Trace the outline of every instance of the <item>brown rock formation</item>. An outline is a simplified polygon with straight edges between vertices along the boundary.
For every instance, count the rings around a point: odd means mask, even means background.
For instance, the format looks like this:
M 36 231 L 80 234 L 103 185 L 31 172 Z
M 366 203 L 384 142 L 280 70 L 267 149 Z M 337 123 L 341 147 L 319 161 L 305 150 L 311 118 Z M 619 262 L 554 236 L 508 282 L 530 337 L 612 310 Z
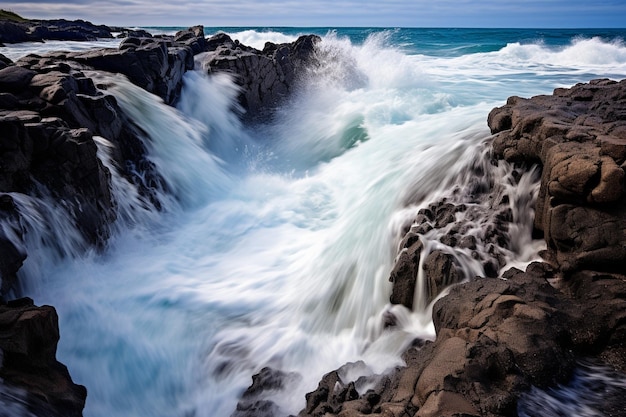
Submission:
M 383 377 L 376 388 L 346 402 L 326 394 L 328 374 L 309 398 L 321 399 L 314 408 L 308 405 L 299 416 L 340 416 L 347 417 L 368 415 L 395 416 L 517 416 L 518 398 L 532 387 L 550 387 L 569 380 L 580 359 L 596 359 L 624 377 L 626 369 L 626 278 L 624 271 L 626 256 L 626 207 L 624 183 L 626 152 L 626 81 L 597 80 L 568 89 L 556 89 L 554 95 L 528 99 L 510 98 L 505 106 L 491 111 L 488 121 L 494 135 L 493 155 L 524 167 L 539 163 L 542 172 L 534 222 L 535 232 L 544 236 L 548 249 L 544 254 L 545 262 L 534 262 L 524 271 L 512 269 L 500 274 L 500 279 L 475 278 L 454 287 L 433 306 L 433 318 L 437 334 L 436 340 L 407 350 L 404 357 L 407 364 Z M 484 235 L 463 233 L 463 217 L 448 217 L 458 236 L 450 236 L 442 207 L 450 202 L 455 208 L 461 203 L 453 199 L 438 201 L 420 212 L 401 244 L 401 252 L 390 278 L 393 283 L 392 302 L 412 306 L 417 274 L 426 272 L 426 290 L 440 291 L 438 283 L 449 284 L 450 263 L 445 255 L 451 251 L 424 253 L 423 236 L 442 228 L 439 242 L 458 251 L 480 247 L 482 254 L 489 253 Z M 622 416 L 626 407 L 622 391 L 606 390 L 612 398 L 597 400 L 596 408 L 609 415 Z M 490 180 L 480 191 L 491 195 L 488 211 L 502 210 L 502 197 Z M 504 215 L 491 243 L 500 240 L 496 247 L 507 246 L 509 216 Z M 353 408 L 353 404 L 363 404 L 371 398 L 367 408 Z M 352 381 L 339 380 L 339 386 L 348 386 Z M 420 259 L 425 256 L 432 259 L 432 265 Z
M 580 84 L 570 89 L 556 89 L 553 96 L 538 96 L 531 99 L 510 98 L 505 106 L 491 111 L 488 121 L 495 136 L 493 146 L 496 155 L 510 161 L 538 161 L 543 167 L 540 192 L 536 207 L 535 227 L 544 233 L 549 248 L 554 251 L 559 267 L 565 271 L 588 269 L 600 271 L 623 271 L 623 263 L 626 258 L 626 217 L 624 193 L 624 165 L 626 158 L 626 81 L 595 80 L 587 84 Z

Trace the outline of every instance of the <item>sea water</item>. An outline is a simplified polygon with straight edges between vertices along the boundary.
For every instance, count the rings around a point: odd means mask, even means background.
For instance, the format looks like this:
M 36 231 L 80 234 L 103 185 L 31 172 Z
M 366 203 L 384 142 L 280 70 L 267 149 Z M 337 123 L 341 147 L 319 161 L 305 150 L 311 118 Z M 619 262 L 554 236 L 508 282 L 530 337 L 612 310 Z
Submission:
M 57 358 L 67 365 L 74 380 L 88 388 L 85 416 L 229 416 L 253 375 L 266 366 L 296 375 L 287 388 L 272 398 L 284 415 L 295 414 L 305 405 L 304 394 L 315 389 L 322 375 L 348 362 L 362 361 L 361 375 L 377 374 L 401 363 L 400 353 L 414 340 L 434 338 L 429 303 L 419 303 L 416 312 L 388 304 L 391 287 L 388 279 L 402 236 L 420 207 L 445 194 L 481 155 L 490 135 L 486 122 L 487 113 L 512 95 L 533 96 L 595 78 L 626 78 L 626 47 L 621 30 L 535 30 L 324 28 L 204 28 L 207 35 L 221 31 L 260 50 L 266 42 L 290 42 L 302 34 L 315 33 L 323 37 L 315 52 L 321 63 L 308 72 L 292 96 L 264 124 L 242 125 L 232 77 L 222 74 L 209 77 L 199 71 L 186 73 L 181 98 L 174 109 L 119 76 L 94 74 L 146 134 L 146 148 L 171 192 L 159 194 L 163 211 L 152 211 L 133 186 L 117 173 L 106 138 L 98 138 L 99 156 L 112 173 L 120 219 L 104 252 L 87 251 L 64 212 L 49 202 L 14 194 L 28 232 L 20 243 L 30 254 L 20 274 L 21 292 L 41 304 L 53 304 L 59 313 L 61 336 Z M 531 240 L 530 214 L 520 217 L 516 243 L 506 256 L 510 265 L 522 265 L 535 259 L 543 243 Z M 0 47 L 0 52 L 13 59 L 30 52 L 44 52 L 50 43 Z M 397 317 L 397 327 L 386 330 L 383 320 L 390 313 Z M 520 193 L 533 196 L 537 184 L 529 180 Z M 77 49 L 76 43 L 65 43 L 52 49 Z M 147 28 L 156 32 L 175 32 L 178 28 Z M 97 45 L 115 46 L 116 40 L 105 40 Z M 504 182 L 507 165 L 498 168 Z M 480 265 L 467 270 L 480 275 Z

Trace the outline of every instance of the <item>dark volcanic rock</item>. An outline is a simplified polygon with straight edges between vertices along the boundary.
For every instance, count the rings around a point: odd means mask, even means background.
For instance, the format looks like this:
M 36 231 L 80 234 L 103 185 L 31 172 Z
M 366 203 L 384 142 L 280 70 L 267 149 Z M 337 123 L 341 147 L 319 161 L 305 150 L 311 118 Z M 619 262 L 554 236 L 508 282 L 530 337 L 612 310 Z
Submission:
M 121 126 L 126 122 L 113 98 L 90 90 L 82 80 L 85 76 L 80 73 L 69 74 L 57 71 L 37 73 L 38 68 L 32 69 L 16 66 L 0 70 L 0 80 L 8 80 L 2 75 L 14 68 L 27 73 L 28 83 L 23 82 L 19 93 L 9 87 L 4 88 L 6 93 L 15 92 L 8 109 L 0 110 L 0 129 L 4 133 L 0 145 L 0 191 L 38 195 L 42 185 L 56 198 L 63 203 L 74 216 L 78 227 L 89 242 L 97 243 L 107 236 L 108 224 L 115 219 L 114 203 L 110 194 L 110 174 L 98 157 L 93 135 L 98 134 L 116 141 L 122 137 Z M 109 118 L 99 110 L 102 106 L 109 110 Z M 120 130 L 112 129 L 116 122 L 120 125 Z
M 286 373 L 266 367 L 252 377 L 253 381 L 252 385 L 245 391 L 234 412 L 230 417 L 273 417 L 281 414 L 280 409 L 270 398 L 277 394 L 291 384 L 297 383 L 300 378 L 297 374 L 290 373 Z
M 55 416 L 81 416 L 87 394 L 85 387 L 74 384 L 65 366 L 56 360 L 56 349 L 59 338 L 58 319 L 55 310 L 49 306 L 35 307 L 30 299 L 22 299 L 0 305 L 0 350 L 2 354 L 2 365 L 0 369 L 0 378 L 7 384 L 21 389 L 26 392 L 27 407 L 36 415 Z
M 268 42 L 262 51 L 247 47 L 225 35 L 221 34 L 207 40 L 207 48 L 209 52 L 204 59 L 203 65 L 209 73 L 226 72 L 233 74 L 236 81 L 242 88 L 239 100 L 241 105 L 247 112 L 247 118 L 254 119 L 263 118 L 295 89 L 298 75 L 309 65 L 313 65 L 315 44 L 320 41 L 319 37 L 314 35 L 302 36 L 293 43 L 276 45 Z
M 126 37 L 118 48 L 73 52 L 55 52 L 42 55 L 29 55 L 14 63 L 0 55 L 0 208 L 0 301 L 15 291 L 17 274 L 28 254 L 23 238 L 28 229 L 22 197 L 51 204 L 66 211 L 75 227 L 82 233 L 86 246 L 98 246 L 107 241 L 111 225 L 117 218 L 117 204 L 111 191 L 111 173 L 103 157 L 104 153 L 116 169 L 136 186 L 145 199 L 141 204 L 160 206 L 153 190 L 164 190 L 163 181 L 147 158 L 142 139 L 144 134 L 124 113 L 114 97 L 106 93 L 106 83 L 97 85 L 86 74 L 93 70 L 124 74 L 133 83 L 160 97 L 168 104 L 175 103 L 181 90 L 184 73 L 194 67 L 194 55 L 210 50 L 221 56 L 240 56 L 234 68 L 219 59 L 211 61 L 216 70 L 227 68 L 237 71 L 246 90 L 246 103 L 251 114 L 272 107 L 292 89 L 297 73 L 312 55 L 317 37 L 303 37 L 292 44 L 267 46 L 262 53 L 220 36 L 206 41 L 203 26 L 195 26 L 171 36 L 154 37 L 144 31 L 123 33 Z M 31 301 L 0 305 L 0 347 L 4 361 L 0 373 L 6 387 L 26 392 L 23 402 L 36 415 L 81 416 L 86 393 L 84 388 L 73 384 L 66 368 L 55 360 L 56 344 L 59 337 L 55 310 L 50 307 L 34 307 Z M 0 22 L 0 42 L 19 42 L 45 39 L 84 40 L 110 36 L 111 28 L 95 26 L 87 22 L 54 21 Z M 270 399 L 296 376 L 263 369 L 243 398 L 234 414 L 238 416 L 275 415 L 279 409 Z M 7 394 L 2 390 L 0 400 Z M 47 242 L 53 248 L 56 242 Z
M 29 20 L 21 22 L 0 19 L 0 43 L 14 43 L 32 41 L 56 40 L 77 41 L 81 41 L 94 40 L 98 38 L 112 38 L 111 29 L 103 25 L 95 25 L 89 22 L 81 20 L 69 21 L 64 19 L 50 20 Z
M 17 274 L 28 254 L 22 238 L 28 230 L 21 204 L 26 196 L 34 202 L 43 201 L 66 211 L 77 230 L 81 232 L 86 246 L 100 246 L 107 240 L 110 228 L 117 216 L 117 204 L 112 194 L 111 173 L 101 158 L 98 143 L 106 143 L 113 164 L 146 198 L 145 202 L 159 208 L 158 200 L 152 196 L 155 189 L 164 189 L 161 179 L 147 159 L 140 129 L 125 115 L 115 98 L 96 86 L 82 70 L 95 68 L 127 74 L 132 81 L 161 96 L 168 102 L 175 100 L 181 85 L 183 72 L 193 67 L 193 48 L 203 44 L 202 26 L 189 29 L 189 35 L 181 34 L 180 41 L 129 38 L 117 49 L 75 53 L 52 53 L 44 56 L 30 55 L 13 63 L 3 57 L 0 72 L 0 201 L 0 301 L 14 293 Z M 0 305 L 0 348 L 3 360 L 0 376 L 5 386 L 25 393 L 25 397 L 18 400 L 36 415 L 81 416 L 86 394 L 84 387 L 73 384 L 66 368 L 54 359 L 59 335 L 56 314 L 52 307 L 34 307 L 31 300 Z M 51 27 L 36 28 L 36 33 L 43 36 Z M 56 242 L 48 242 L 52 251 Z
M 120 44 L 119 49 L 99 49 L 69 54 L 57 55 L 58 59 L 62 58 L 80 63 L 96 69 L 126 75 L 131 82 L 160 97 L 167 103 L 171 104 L 178 98 L 182 85 L 182 77 L 187 70 L 193 69 L 193 51 L 190 46 L 173 44 L 166 40 L 155 38 L 127 38 Z

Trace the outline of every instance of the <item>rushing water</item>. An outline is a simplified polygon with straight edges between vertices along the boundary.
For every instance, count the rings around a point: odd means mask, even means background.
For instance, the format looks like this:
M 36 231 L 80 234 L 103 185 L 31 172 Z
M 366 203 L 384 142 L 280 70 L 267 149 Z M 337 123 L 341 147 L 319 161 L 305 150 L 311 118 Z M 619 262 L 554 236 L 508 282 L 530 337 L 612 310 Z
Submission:
M 413 312 L 388 303 L 391 287 L 388 278 L 402 233 L 421 206 L 445 193 L 482 154 L 480 150 L 489 135 L 485 117 L 511 95 L 551 94 L 552 89 L 599 77 L 626 78 L 626 49 L 619 31 L 569 31 L 413 29 L 283 29 L 221 28 L 243 42 L 261 48 L 265 41 L 290 42 L 303 32 L 323 35 L 317 52 L 322 64 L 310 73 L 291 100 L 278 110 L 272 121 L 252 127 L 240 124 L 235 104 L 236 88 L 227 75 L 209 77 L 197 72 L 186 73 L 181 100 L 173 109 L 119 76 L 98 75 L 127 112 L 147 134 L 146 147 L 172 193 L 160 195 L 163 212 L 150 212 L 132 186 L 118 175 L 108 156 L 110 143 L 98 138 L 99 156 L 112 172 L 121 218 L 104 254 L 86 251 L 61 208 L 23 196 L 14 197 L 30 230 L 22 243 L 30 253 L 20 276 L 24 294 L 58 309 L 61 331 L 58 358 L 68 366 L 75 381 L 89 388 L 85 416 L 228 416 L 234 410 L 238 397 L 251 382 L 251 376 L 265 366 L 298 374 L 288 391 L 274 398 L 285 414 L 298 412 L 304 405 L 304 394 L 314 389 L 323 374 L 349 361 L 364 360 L 363 374 L 379 372 L 399 363 L 402 350 L 414 339 L 434 337 L 427 304 Z M 521 216 L 519 233 L 507 258 L 514 265 L 532 260 L 541 244 L 530 242 L 529 215 Z M 42 44 L 0 49 L 12 58 L 50 46 Z M 383 330 L 384 315 L 391 310 L 399 319 L 395 331 Z M 504 184 L 507 167 L 500 165 L 495 172 Z M 532 182 L 520 194 L 532 195 Z M 481 273 L 480 266 L 470 266 L 471 273 Z

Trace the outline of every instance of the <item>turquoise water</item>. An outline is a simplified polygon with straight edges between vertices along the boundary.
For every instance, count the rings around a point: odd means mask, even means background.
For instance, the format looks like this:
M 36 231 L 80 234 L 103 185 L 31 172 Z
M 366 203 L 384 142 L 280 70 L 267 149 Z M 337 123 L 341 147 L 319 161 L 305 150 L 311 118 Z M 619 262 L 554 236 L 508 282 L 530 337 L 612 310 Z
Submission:
M 87 386 L 89 394 L 84 416 L 228 417 L 254 374 L 266 365 L 299 375 L 298 383 L 273 398 L 285 415 L 296 414 L 304 405 L 304 393 L 314 390 L 321 376 L 347 362 L 364 360 L 363 374 L 379 372 L 401 363 L 400 352 L 415 338 L 435 337 L 428 304 L 413 312 L 389 304 L 390 285 L 388 278 L 402 233 L 422 205 L 443 194 L 481 154 L 481 146 L 489 137 L 486 115 L 512 95 L 550 94 L 553 89 L 601 77 L 626 78 L 625 30 L 538 30 L 323 28 L 205 28 L 206 35 L 222 31 L 246 44 L 262 49 L 265 42 L 290 42 L 300 34 L 317 33 L 323 38 L 315 54 L 321 59 L 271 121 L 253 127 L 243 126 L 231 109 L 237 94 L 232 78 L 191 72 L 186 75 L 181 100 L 173 109 L 119 76 L 101 75 L 125 110 L 147 134 L 146 146 L 174 196 L 160 195 L 165 212 L 142 210 L 141 197 L 109 161 L 106 137 L 99 141 L 100 157 L 113 173 L 121 219 L 107 250 L 101 254 L 73 253 L 78 244 L 67 214 L 49 202 L 16 197 L 29 230 L 22 243 L 30 253 L 20 277 L 26 295 L 58 308 L 61 331 L 58 358 L 67 365 L 75 381 Z M 521 265 L 535 258 L 542 242 L 531 242 L 529 225 L 520 224 L 518 250 L 508 252 L 509 265 Z M 0 53 L 15 58 L 29 52 L 83 48 L 85 44 L 47 43 L 0 48 Z M 43 241 L 62 242 L 63 258 L 41 244 L 41 234 L 50 234 Z M 384 316 L 392 312 L 400 323 L 394 331 L 384 330 Z M 93 45 L 114 47 L 118 40 L 104 40 Z M 480 275 L 481 266 L 467 265 L 467 270 Z M 149 30 L 174 32 L 178 27 Z
M 211 27 L 205 26 L 205 34 L 210 35 L 220 32 L 231 33 L 239 33 L 251 30 L 260 34 L 280 33 L 286 36 L 295 37 L 306 34 L 315 34 L 323 37 L 332 31 L 341 37 L 347 37 L 355 44 L 362 44 L 371 35 L 382 33 L 390 33 L 389 46 L 400 46 L 406 53 L 439 56 L 457 56 L 466 54 L 498 51 L 510 43 L 533 44 L 541 44 L 551 47 L 562 47 L 570 44 L 573 39 L 583 39 L 598 38 L 606 42 L 623 41 L 626 34 L 626 29 L 524 29 L 440 28 L 369 28 L 297 27 L 293 28 L 285 27 Z M 146 29 L 154 33 L 173 32 L 185 29 L 184 27 L 151 27 Z

